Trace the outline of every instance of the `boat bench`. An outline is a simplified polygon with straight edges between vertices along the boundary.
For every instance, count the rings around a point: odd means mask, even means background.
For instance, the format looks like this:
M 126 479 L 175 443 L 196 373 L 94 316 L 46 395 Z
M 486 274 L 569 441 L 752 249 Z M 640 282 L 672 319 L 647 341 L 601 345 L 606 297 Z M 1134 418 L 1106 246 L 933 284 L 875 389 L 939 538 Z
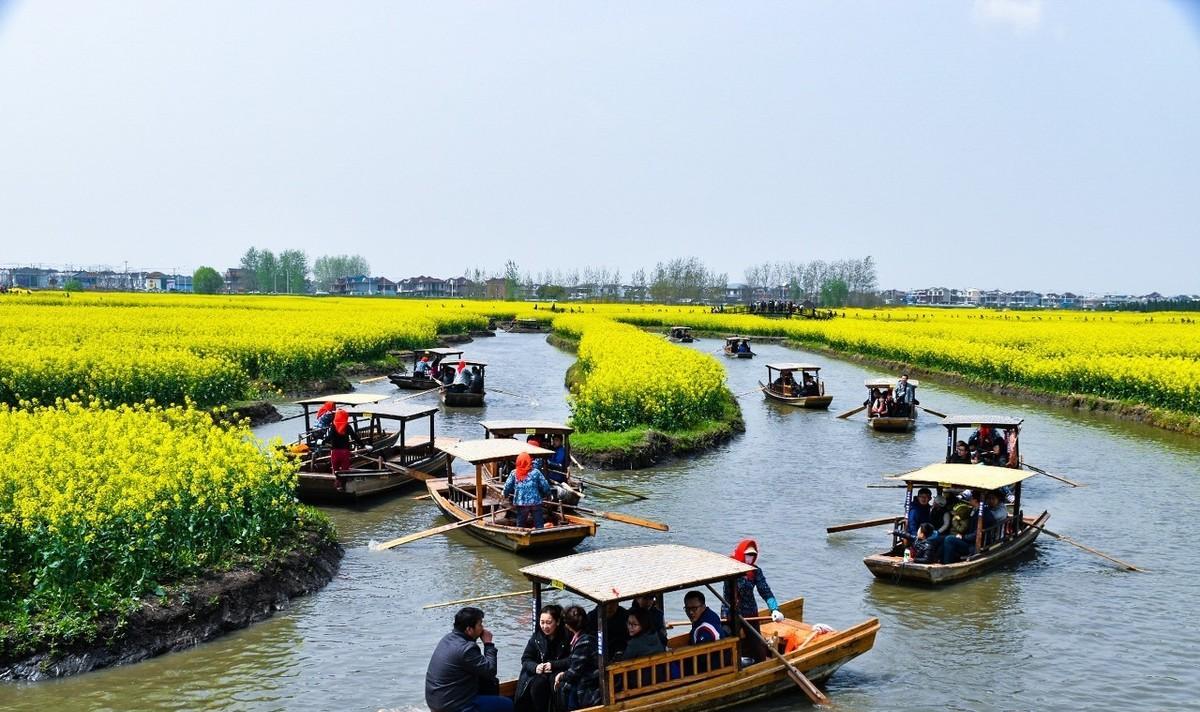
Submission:
M 613 691 L 614 702 L 691 684 L 698 681 L 731 673 L 737 669 L 738 655 L 738 638 L 731 637 L 712 642 L 687 646 L 646 657 L 615 663 L 607 668 L 608 689 Z

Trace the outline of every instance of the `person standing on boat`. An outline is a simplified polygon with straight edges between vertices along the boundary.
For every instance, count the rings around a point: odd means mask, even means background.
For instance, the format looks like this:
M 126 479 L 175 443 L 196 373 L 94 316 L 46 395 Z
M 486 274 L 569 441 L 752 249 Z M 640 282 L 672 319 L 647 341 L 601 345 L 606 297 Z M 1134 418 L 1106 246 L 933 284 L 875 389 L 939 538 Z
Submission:
M 425 701 L 432 712 L 513 712 L 513 701 L 494 694 L 481 694 L 481 690 L 498 690 L 497 665 L 497 651 L 492 634 L 483 624 L 484 614 L 479 608 L 465 607 L 455 615 L 453 629 L 439 641 L 430 660 L 425 679 Z M 480 640 L 483 644 L 482 654 L 475 642 Z
M 449 389 L 454 392 L 465 392 L 469 390 L 471 383 L 471 376 L 467 368 L 464 360 L 460 360 L 457 366 L 452 382 Z
M 542 607 L 537 628 L 526 647 L 522 659 L 522 669 L 517 685 L 515 699 L 515 712 L 544 712 L 549 709 L 553 689 L 552 682 L 557 673 L 565 671 L 569 664 L 570 646 L 561 623 L 563 614 L 561 606 L 549 604 Z
M 423 355 L 414 368 L 414 376 L 421 377 L 426 377 L 428 374 L 431 368 L 428 355 Z
M 331 448 L 330 457 L 331 470 L 335 480 L 335 488 L 339 491 L 345 490 L 342 478 L 338 476 L 339 472 L 349 470 L 351 466 L 351 443 L 355 444 L 360 448 L 365 446 L 354 428 L 350 423 L 348 413 L 343 409 L 338 408 L 334 414 L 332 425 L 325 438 L 325 443 Z
M 329 429 L 333 422 L 334 414 L 336 407 L 334 401 L 326 401 L 316 413 L 313 429 L 308 432 L 308 443 L 311 445 L 324 439 Z
M 912 413 L 912 408 L 920 402 L 916 400 L 915 393 L 915 388 L 909 382 L 908 374 L 904 373 L 900 377 L 894 389 L 894 401 L 898 408 L 898 413 L 904 417 L 910 417 Z
M 503 489 L 503 496 L 511 499 L 518 510 L 517 526 L 524 528 L 526 520 L 531 518 L 535 529 L 543 529 L 543 499 L 550 494 L 550 486 L 540 470 L 533 466 L 532 459 L 528 453 L 522 453 L 517 456 L 515 470 L 509 474 Z
M 724 589 L 724 599 L 726 603 L 731 602 L 736 588 L 738 603 L 738 614 L 744 618 L 751 619 L 758 617 L 758 607 L 755 597 L 756 590 L 763 599 L 771 612 L 771 619 L 775 622 L 781 622 L 784 617 L 762 571 L 757 564 L 758 552 L 756 541 L 744 538 L 736 547 L 731 557 L 755 568 L 733 581 L 726 581 Z M 768 654 L 759 637 L 749 636 L 739 629 L 741 655 L 760 661 L 765 660 Z M 728 618 L 730 612 L 727 606 L 723 604 L 721 612 L 721 618 Z M 760 626 L 758 621 L 749 620 L 745 621 L 759 631 Z

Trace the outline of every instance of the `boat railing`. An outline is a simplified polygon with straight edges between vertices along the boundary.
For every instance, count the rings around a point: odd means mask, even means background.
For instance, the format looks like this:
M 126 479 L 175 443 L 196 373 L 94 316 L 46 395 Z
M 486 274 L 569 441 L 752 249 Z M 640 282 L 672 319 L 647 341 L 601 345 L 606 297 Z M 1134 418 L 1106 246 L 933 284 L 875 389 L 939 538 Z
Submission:
M 738 647 L 738 638 L 730 637 L 708 643 L 692 645 L 642 658 L 616 663 L 607 668 L 607 681 L 615 702 L 692 684 L 699 681 L 728 674 L 737 669 Z

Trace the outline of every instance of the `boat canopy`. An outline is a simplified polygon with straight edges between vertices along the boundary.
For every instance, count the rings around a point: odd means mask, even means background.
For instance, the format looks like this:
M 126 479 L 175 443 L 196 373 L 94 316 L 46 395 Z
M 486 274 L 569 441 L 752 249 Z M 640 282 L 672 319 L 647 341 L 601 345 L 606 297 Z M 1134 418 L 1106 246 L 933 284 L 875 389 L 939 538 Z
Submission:
M 884 378 L 874 378 L 865 380 L 865 386 L 869 388 L 893 388 L 898 379 Z M 914 387 L 919 386 L 919 381 L 910 378 L 907 383 Z
M 564 424 L 547 421 L 530 420 L 526 421 L 520 420 L 493 420 L 489 421 L 481 421 L 480 425 L 488 432 L 503 436 L 507 436 L 519 433 L 527 434 L 544 433 L 564 433 L 568 434 L 573 432 L 573 428 Z
M 1019 426 L 1023 423 L 1023 418 L 995 415 L 949 415 L 942 420 L 940 424 L 948 428 L 965 426 L 976 427 L 987 425 L 1007 428 Z
M 740 336 L 735 335 L 731 336 L 724 337 L 727 342 L 740 341 L 744 340 L 749 341 L 751 337 L 747 336 Z
M 482 361 L 467 359 L 459 359 L 457 360 L 449 359 L 441 361 L 440 366 L 444 368 L 453 367 L 461 360 L 466 366 L 477 366 L 486 367 L 488 364 Z
M 802 363 L 784 363 L 765 364 L 767 368 L 782 371 L 794 371 L 798 370 L 805 371 L 818 371 L 823 367 L 815 365 Z
M 947 484 L 974 489 L 992 490 L 1011 485 L 1033 476 L 1035 472 L 1013 468 L 971 464 L 958 464 L 936 463 L 908 473 L 885 478 L 889 480 L 916 483 Z
M 451 348 L 429 348 L 427 349 L 420 349 L 415 352 L 418 353 L 425 353 L 437 355 L 445 357 L 455 355 L 461 355 L 464 351 Z
M 321 404 L 331 401 L 336 404 L 359 405 L 379 402 L 390 397 L 386 394 L 364 393 L 340 393 L 310 398 L 296 401 L 294 403 L 298 405 L 312 405 Z
M 527 453 L 534 456 L 549 456 L 554 454 L 553 450 L 529 445 L 525 442 L 506 438 L 460 441 L 444 448 L 445 453 L 471 463 L 476 464 L 512 459 L 523 453 Z
M 684 326 L 674 326 L 669 328 L 673 331 L 690 331 L 692 327 Z
M 366 404 L 355 406 L 347 410 L 348 415 L 367 417 L 375 416 L 386 419 L 409 421 L 429 416 L 438 412 L 437 406 L 427 406 L 404 403 L 394 403 L 390 404 Z
M 576 593 L 598 603 L 628 599 L 638 596 L 655 594 L 725 580 L 750 572 L 754 568 L 728 556 L 701 549 L 675 544 L 664 544 L 600 550 L 577 554 L 525 567 L 520 570 L 527 578 Z

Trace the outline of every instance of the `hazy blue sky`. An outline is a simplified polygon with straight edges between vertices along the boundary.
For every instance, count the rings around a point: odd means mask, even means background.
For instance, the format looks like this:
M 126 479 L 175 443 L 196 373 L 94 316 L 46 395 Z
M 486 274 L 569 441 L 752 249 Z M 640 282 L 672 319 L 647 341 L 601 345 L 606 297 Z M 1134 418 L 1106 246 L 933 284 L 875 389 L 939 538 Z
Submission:
M 936 285 L 1045 290 L 1200 292 L 1200 15 L 1194 3 L 1164 0 L 869 2 L 332 2 L 0 1 L 0 261 L 194 268 L 233 266 L 248 246 L 303 249 L 310 255 L 360 253 L 385 277 L 462 274 L 467 267 L 499 269 L 509 257 L 531 271 L 589 264 L 631 270 L 676 256 L 695 255 L 740 281 L 746 266 L 763 260 L 875 256 L 883 288 Z

